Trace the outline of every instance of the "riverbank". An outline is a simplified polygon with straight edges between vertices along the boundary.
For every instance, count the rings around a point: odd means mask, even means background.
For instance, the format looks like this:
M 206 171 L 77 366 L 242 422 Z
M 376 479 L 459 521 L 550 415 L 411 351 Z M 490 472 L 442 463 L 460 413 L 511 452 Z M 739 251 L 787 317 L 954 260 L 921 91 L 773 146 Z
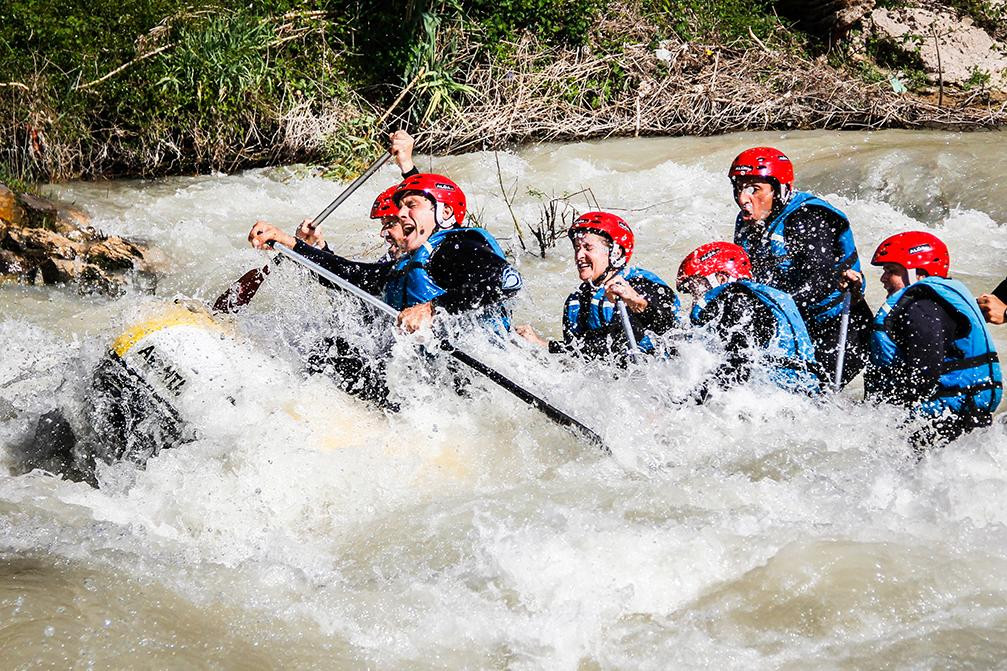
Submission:
M 0 11 L 14 32 L 0 58 L 0 180 L 21 191 L 46 181 L 235 171 L 256 166 L 301 162 L 324 164 L 335 178 L 355 174 L 379 151 L 386 127 L 406 125 L 415 130 L 425 151 L 445 153 L 504 147 L 527 142 L 639 135 L 707 135 L 737 130 L 923 128 L 968 129 L 999 127 L 1007 121 L 1003 72 L 1004 7 L 980 0 L 904 0 L 820 2 L 715 0 L 629 0 L 607 5 L 598 0 L 419 3 L 378 3 L 364 13 L 351 2 L 263 0 L 235 9 L 162 0 L 140 3 L 80 2 L 56 9 L 41 1 L 26 0 Z

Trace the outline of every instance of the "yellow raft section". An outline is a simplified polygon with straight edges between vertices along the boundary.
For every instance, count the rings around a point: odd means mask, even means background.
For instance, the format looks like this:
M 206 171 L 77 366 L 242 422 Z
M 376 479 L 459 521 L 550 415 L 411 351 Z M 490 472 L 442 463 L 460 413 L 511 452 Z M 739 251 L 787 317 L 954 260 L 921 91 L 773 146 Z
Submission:
M 324 415 L 319 418 L 317 412 L 306 412 L 299 401 L 287 401 L 279 409 L 297 423 L 315 424 L 316 438 L 313 442 L 316 449 L 337 450 L 358 442 L 363 434 L 381 435 L 383 423 L 380 414 L 369 411 L 364 411 L 353 402 L 348 403 L 335 415 Z M 233 336 L 233 328 L 228 324 L 222 324 L 201 304 L 191 301 L 178 301 L 155 317 L 134 324 L 113 341 L 109 349 L 120 358 L 125 358 L 136 345 L 148 336 L 164 329 L 180 326 L 190 326 Z M 466 460 L 453 445 L 447 444 L 439 447 L 415 476 L 419 481 L 435 477 L 466 478 L 471 472 Z M 394 440 L 385 445 L 385 453 L 390 456 L 397 452 L 410 452 L 404 445 L 396 445 Z M 354 421 L 346 422 L 348 410 Z
M 166 328 L 178 326 L 194 326 L 223 333 L 227 330 L 211 316 L 204 308 L 192 306 L 181 303 L 177 303 L 166 311 L 158 316 L 131 326 L 113 342 L 110 349 L 118 356 L 122 358 L 140 341 L 151 334 Z

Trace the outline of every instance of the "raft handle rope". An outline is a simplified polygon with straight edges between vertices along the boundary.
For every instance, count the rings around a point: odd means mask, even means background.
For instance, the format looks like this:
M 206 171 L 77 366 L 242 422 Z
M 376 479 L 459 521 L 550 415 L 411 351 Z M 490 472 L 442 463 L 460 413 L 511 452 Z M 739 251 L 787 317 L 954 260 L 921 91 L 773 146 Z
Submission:
M 474 358 L 443 339 L 440 343 L 440 348 L 465 365 L 480 373 L 524 402 L 540 411 L 557 424 L 573 429 L 589 442 L 610 456 L 611 450 L 596 432 L 557 408 L 545 400 L 514 382 L 499 372 Z M 381 299 L 368 293 L 351 283 L 292 250 L 280 243 L 274 243 L 272 249 L 301 265 L 340 288 L 356 297 L 366 304 L 374 307 L 393 319 L 397 319 L 399 313 Z

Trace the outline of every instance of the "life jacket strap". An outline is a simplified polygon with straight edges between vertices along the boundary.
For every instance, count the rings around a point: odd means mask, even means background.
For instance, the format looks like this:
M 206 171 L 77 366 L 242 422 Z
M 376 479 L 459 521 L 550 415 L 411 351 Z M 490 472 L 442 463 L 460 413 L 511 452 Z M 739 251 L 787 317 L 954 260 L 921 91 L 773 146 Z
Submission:
M 839 267 L 846 269 L 851 269 L 855 263 L 859 262 L 859 257 L 858 253 L 855 248 L 848 256 L 839 263 Z
M 964 370 L 986 364 L 990 364 L 999 362 L 999 357 L 997 351 L 991 351 L 978 356 L 968 358 L 949 362 L 942 366 L 942 372 L 946 373 L 960 370 Z
M 1004 388 L 1000 381 L 987 381 L 976 385 L 961 387 L 952 387 L 938 390 L 934 395 L 935 398 L 941 398 L 963 396 L 974 396 L 984 391 L 990 391 Z

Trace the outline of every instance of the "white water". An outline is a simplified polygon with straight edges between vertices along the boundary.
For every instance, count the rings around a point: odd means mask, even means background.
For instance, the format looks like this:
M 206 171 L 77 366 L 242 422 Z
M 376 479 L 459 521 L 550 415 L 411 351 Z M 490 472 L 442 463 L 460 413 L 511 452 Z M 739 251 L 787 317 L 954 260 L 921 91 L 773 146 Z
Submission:
M 616 382 L 594 367 L 570 368 L 518 346 L 504 353 L 471 344 L 480 356 L 551 399 L 606 437 L 616 455 L 605 457 L 491 385 L 477 382 L 467 400 L 416 378 L 425 369 L 402 342 L 392 374 L 405 403 L 404 412 L 388 418 L 342 396 L 323 378 L 300 375 L 296 352 L 323 329 L 333 298 L 286 269 L 270 279 L 235 328 L 258 345 L 234 365 L 247 393 L 208 418 L 198 441 L 158 455 L 142 472 L 124 464 L 102 470 L 100 490 L 40 474 L 0 476 L 0 651 L 6 667 L 475 668 L 991 668 L 1007 661 L 1007 441 L 1000 421 L 917 463 L 895 426 L 897 413 L 859 405 L 855 389 L 822 405 L 753 385 L 698 408 L 670 405 L 712 361 L 699 349 Z M 730 237 L 734 208 L 724 173 L 731 158 L 747 145 L 776 143 L 796 161 L 799 186 L 821 193 L 849 213 L 863 257 L 892 232 L 928 226 L 950 245 L 953 273 L 979 294 L 1006 275 L 1007 139 L 1003 134 L 813 133 L 613 141 L 536 147 L 500 157 L 506 185 L 518 182 L 518 217 L 535 221 L 538 207 L 527 187 L 559 194 L 590 187 L 604 209 L 622 208 L 637 234 L 639 264 L 671 280 L 683 255 L 700 243 Z M 339 188 L 318 179 L 279 180 L 260 170 L 246 175 L 61 187 L 60 194 L 89 208 L 103 231 L 152 240 L 167 258 L 156 298 L 82 299 L 60 289 L 0 287 L 0 461 L 13 470 L 16 447 L 41 413 L 58 404 L 79 423 L 87 375 L 108 342 L 132 321 L 179 294 L 212 301 L 228 282 L 264 260 L 243 242 L 250 224 L 259 216 L 290 226 L 322 209 Z M 516 255 L 528 289 L 516 315 L 557 336 L 562 302 L 577 280 L 564 242 L 545 259 Z M 481 220 L 500 238 L 513 238 L 491 153 L 433 160 L 433 167 L 461 182 Z M 325 222 L 329 244 L 349 255 L 378 256 L 379 242 L 365 213 L 373 195 L 396 178 L 389 168 Z M 872 306 L 881 300 L 876 269 L 868 269 Z M 1003 350 L 1007 330 L 994 333 Z

